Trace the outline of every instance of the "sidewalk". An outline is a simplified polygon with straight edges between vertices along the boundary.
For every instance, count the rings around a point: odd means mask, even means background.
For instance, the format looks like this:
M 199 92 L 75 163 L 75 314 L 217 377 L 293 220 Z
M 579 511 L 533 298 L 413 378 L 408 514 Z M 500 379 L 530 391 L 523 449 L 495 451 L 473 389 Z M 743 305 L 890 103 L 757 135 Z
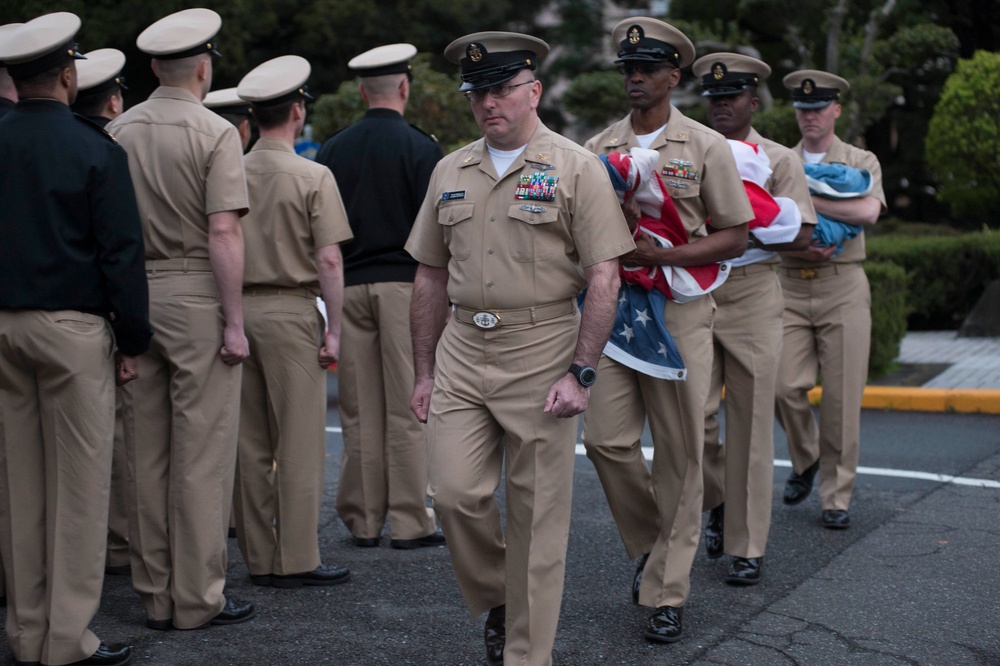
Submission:
M 959 338 L 956 331 L 908 332 L 902 342 L 898 361 L 900 365 L 898 370 L 866 387 L 863 402 L 863 408 L 923 411 L 1000 414 L 1000 338 Z M 809 394 L 813 402 L 818 402 L 822 390 L 818 388 Z

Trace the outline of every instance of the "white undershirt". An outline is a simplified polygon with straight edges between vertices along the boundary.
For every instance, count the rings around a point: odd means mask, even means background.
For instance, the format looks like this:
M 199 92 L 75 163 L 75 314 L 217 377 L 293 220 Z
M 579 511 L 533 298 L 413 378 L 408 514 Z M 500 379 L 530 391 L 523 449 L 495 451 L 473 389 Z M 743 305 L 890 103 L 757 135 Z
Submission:
M 636 138 L 640 146 L 645 149 L 649 147 L 657 137 L 663 132 L 667 125 L 665 124 L 650 134 L 636 135 Z
M 514 161 L 525 149 L 527 144 L 519 148 L 509 151 L 503 151 L 487 145 L 488 151 L 492 159 L 493 164 L 497 174 L 501 179 Z
M 803 149 L 803 158 L 806 163 L 811 163 L 816 164 L 821 163 L 827 152 L 817 153 L 812 153 L 807 151 Z

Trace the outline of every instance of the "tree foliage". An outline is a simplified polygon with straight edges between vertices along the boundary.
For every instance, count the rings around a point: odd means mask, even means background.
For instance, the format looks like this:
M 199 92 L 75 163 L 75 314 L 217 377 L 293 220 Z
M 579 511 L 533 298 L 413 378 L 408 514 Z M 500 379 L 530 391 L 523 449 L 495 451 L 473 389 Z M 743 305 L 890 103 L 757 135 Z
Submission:
M 457 76 L 448 76 L 430 68 L 430 57 L 426 54 L 419 54 L 412 62 L 414 75 L 406 116 L 408 121 L 435 136 L 440 141 L 443 151 L 447 153 L 477 138 L 480 134 L 467 101 L 458 91 L 460 82 Z M 315 140 L 321 142 L 337 131 L 354 123 L 363 116 L 367 108 L 358 90 L 358 79 L 343 82 L 336 92 L 321 96 L 313 106 L 310 118 Z
M 593 71 L 576 76 L 561 97 L 561 104 L 565 110 L 574 116 L 578 123 L 578 129 L 581 136 L 588 137 L 624 116 L 630 109 L 624 95 L 621 75 L 613 71 Z
M 960 60 L 954 73 L 948 78 L 931 120 L 925 145 L 927 163 L 940 180 L 939 198 L 950 205 L 956 217 L 989 224 L 994 227 L 1000 226 L 996 205 L 1000 198 L 1000 98 L 997 93 L 1000 88 L 1000 54 L 978 50 L 970 60 Z

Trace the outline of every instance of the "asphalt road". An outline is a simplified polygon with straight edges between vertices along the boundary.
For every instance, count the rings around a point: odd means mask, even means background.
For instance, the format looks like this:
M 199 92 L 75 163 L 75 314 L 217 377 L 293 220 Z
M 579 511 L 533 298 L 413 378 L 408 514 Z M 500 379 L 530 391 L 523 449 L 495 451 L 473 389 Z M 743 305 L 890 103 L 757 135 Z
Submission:
M 1000 416 L 865 411 L 863 415 L 861 466 L 883 471 L 860 475 L 851 509 L 852 528 L 839 532 L 818 527 L 819 504 L 815 494 L 798 507 L 784 507 L 780 498 L 787 467 L 776 467 L 772 531 L 764 567 L 765 581 L 751 589 L 724 585 L 725 559 L 708 561 L 700 551 L 692 575 L 692 592 L 685 610 L 685 638 L 673 645 L 654 645 L 642 639 L 640 630 L 650 610 L 630 604 L 629 585 L 634 564 L 626 558 L 593 467 L 585 457 L 577 456 L 574 503 L 563 608 L 554 654 L 555 665 L 729 664 L 740 665 L 884 664 L 973 665 L 1000 664 L 1000 586 L 996 556 L 1000 542 Z M 155 632 L 144 628 L 144 613 L 127 577 L 108 577 L 94 630 L 106 641 L 134 644 L 137 664 L 163 665 L 378 664 L 483 664 L 482 618 L 472 619 L 462 604 L 446 548 L 400 551 L 389 549 L 387 530 L 379 549 L 355 549 L 333 509 L 341 446 L 336 409 L 329 410 L 327 482 L 320 534 L 324 560 L 350 567 L 353 580 L 339 587 L 286 590 L 252 587 L 234 539 L 231 543 L 227 595 L 256 603 L 260 616 L 246 624 L 189 632 Z M 993 488 L 887 475 L 897 469 L 991 480 Z M 780 428 L 776 440 L 776 459 L 788 460 Z M 5 636 L 0 637 L 0 658 L 9 653 Z

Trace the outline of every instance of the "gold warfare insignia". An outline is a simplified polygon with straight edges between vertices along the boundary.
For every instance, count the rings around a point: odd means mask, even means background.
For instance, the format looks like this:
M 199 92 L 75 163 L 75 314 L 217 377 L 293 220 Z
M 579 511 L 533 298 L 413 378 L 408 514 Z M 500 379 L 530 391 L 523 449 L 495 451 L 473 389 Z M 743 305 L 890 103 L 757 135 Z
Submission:
M 478 45 L 472 42 L 467 49 L 467 54 L 470 59 L 474 62 L 479 62 L 483 59 L 483 55 Z
M 814 90 L 813 83 L 811 79 L 807 79 L 803 81 L 802 90 L 804 94 L 808 95 L 812 94 Z
M 634 45 L 638 43 L 642 37 L 642 33 L 641 29 L 637 26 L 632 26 L 629 31 L 628 35 L 628 39 L 629 43 Z
M 725 66 L 720 63 L 716 63 L 712 69 L 712 73 L 715 80 L 720 80 L 724 77 L 725 73 Z

